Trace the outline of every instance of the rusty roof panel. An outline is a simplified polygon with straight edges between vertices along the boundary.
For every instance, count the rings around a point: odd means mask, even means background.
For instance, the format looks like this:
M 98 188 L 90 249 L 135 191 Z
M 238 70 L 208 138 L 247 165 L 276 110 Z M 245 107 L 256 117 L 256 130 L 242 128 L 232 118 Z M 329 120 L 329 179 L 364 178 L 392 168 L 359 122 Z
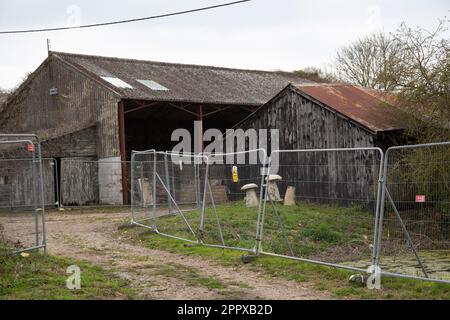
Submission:
M 393 102 L 392 95 L 385 95 L 379 91 L 368 89 L 346 84 L 318 84 L 316 85 L 295 85 L 294 87 L 309 96 L 333 109 L 339 113 L 349 118 L 365 127 L 374 133 L 400 129 L 404 129 L 405 125 L 402 122 L 401 111 L 388 102 Z

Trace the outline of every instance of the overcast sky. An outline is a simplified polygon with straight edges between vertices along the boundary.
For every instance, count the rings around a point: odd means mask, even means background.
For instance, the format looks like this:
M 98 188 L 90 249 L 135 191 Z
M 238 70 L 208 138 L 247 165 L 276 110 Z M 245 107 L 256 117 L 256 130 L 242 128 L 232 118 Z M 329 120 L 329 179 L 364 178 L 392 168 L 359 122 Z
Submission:
M 247 3 L 187 15 L 99 28 L 31 34 L 0 35 L 0 88 L 12 88 L 29 72 L 34 70 L 47 56 L 46 39 L 50 38 L 52 50 L 183 63 L 189 63 L 253 69 L 289 71 L 310 66 L 323 67 L 330 62 L 338 48 L 368 33 L 381 30 L 387 32 L 394 31 L 403 20 L 412 27 L 418 25 L 430 29 L 435 27 L 439 18 L 448 17 L 450 6 L 448 0 L 413 0 L 391 1 L 365 0 L 254 0 Z M 130 0 L 126 1 L 110 0 L 54 0 L 0 0 L 0 31 L 8 30 L 64 26 L 78 24 L 85 24 L 153 15 L 227 2 L 232 0 L 150 0 L 144 1 Z

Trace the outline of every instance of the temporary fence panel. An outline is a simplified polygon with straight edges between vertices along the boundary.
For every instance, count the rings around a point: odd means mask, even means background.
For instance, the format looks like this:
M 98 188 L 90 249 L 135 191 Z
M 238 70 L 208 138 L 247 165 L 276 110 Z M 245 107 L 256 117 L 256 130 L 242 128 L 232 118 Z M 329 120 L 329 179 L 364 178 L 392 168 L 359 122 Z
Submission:
M 450 283 L 450 142 L 391 147 L 387 150 L 384 165 L 384 174 L 385 180 L 383 186 L 379 231 L 378 258 L 382 273 L 400 276 L 425 279 Z
M 268 162 L 264 149 L 199 156 L 153 151 L 136 152 L 132 154 L 131 173 L 133 223 L 148 227 L 163 235 L 211 246 L 255 252 L 363 272 L 378 272 L 373 266 L 381 266 L 381 274 L 445 282 L 449 282 L 450 248 L 450 141 L 445 143 L 390 147 L 385 156 L 380 148 L 355 148 L 274 150 Z
M 270 158 L 270 165 L 259 237 L 262 242 L 261 253 L 285 257 L 353 270 L 364 271 L 374 263 L 374 239 L 377 234 L 378 199 L 380 195 L 379 186 L 381 181 L 383 152 L 378 148 L 349 148 L 345 149 L 278 150 L 273 151 Z
M 8 135 L 0 134 L 0 222 L 1 226 L 0 235 L 2 241 L 7 243 L 8 246 L 14 247 L 17 252 L 37 249 L 42 248 L 46 249 L 45 226 L 45 206 L 46 198 L 44 193 L 46 181 L 44 179 L 44 166 L 41 159 L 40 143 L 36 136 L 32 135 Z M 29 217 L 29 221 L 24 223 L 22 219 L 16 219 L 20 214 Z M 50 174 L 45 176 L 50 177 Z
M 155 158 L 155 150 L 151 150 L 147 151 L 133 151 L 131 156 L 130 175 L 130 197 L 131 205 L 132 223 L 137 223 L 154 228 L 156 227 L 156 204 L 153 200 L 153 191 L 154 177 L 156 180 L 156 175 L 153 174 L 156 165 Z
M 208 245 L 256 252 L 257 243 L 256 237 L 261 212 L 264 176 L 264 172 L 267 159 L 265 149 L 252 150 L 230 153 L 219 153 L 208 155 L 205 176 L 202 215 L 201 234 L 201 241 Z
M 202 188 L 200 179 L 201 171 L 205 166 L 202 156 L 196 156 L 193 154 L 185 154 L 181 157 L 179 153 L 168 151 L 166 151 L 164 157 L 164 167 L 157 171 L 163 172 L 161 171 L 164 170 L 164 175 L 166 178 L 167 184 L 176 203 L 182 207 L 192 209 L 194 208 L 199 209 L 201 205 L 202 198 L 201 189 Z
M 133 152 L 131 160 L 132 212 L 132 222 L 138 224 L 149 227 L 163 235 L 193 242 L 198 242 L 198 228 L 201 216 L 200 209 L 199 186 L 200 164 L 205 162 L 202 156 L 196 156 L 189 154 L 182 154 L 150 150 L 150 151 Z
M 5 209 L 18 210 L 26 208 L 31 208 L 33 205 L 33 200 L 29 194 L 29 187 L 35 178 L 33 168 L 30 164 L 30 159 L 26 158 L 12 158 L 0 158 L 0 166 L 2 169 L 2 174 L 0 174 L 0 207 Z M 42 164 L 44 188 L 44 200 L 45 206 L 50 208 L 58 206 L 59 197 L 58 194 L 57 164 L 55 159 L 49 158 L 44 158 L 41 160 Z

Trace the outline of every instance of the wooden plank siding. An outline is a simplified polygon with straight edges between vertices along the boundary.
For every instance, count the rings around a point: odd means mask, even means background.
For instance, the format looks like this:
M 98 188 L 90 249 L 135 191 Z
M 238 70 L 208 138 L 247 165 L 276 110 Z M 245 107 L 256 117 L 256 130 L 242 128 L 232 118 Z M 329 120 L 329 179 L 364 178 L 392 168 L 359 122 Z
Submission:
M 280 149 L 332 148 L 345 147 L 345 148 L 358 147 L 374 147 L 375 136 L 362 128 L 334 113 L 292 91 L 287 88 L 273 100 L 266 104 L 251 117 L 240 126 L 245 129 L 251 128 L 260 129 L 280 129 Z
M 308 99 L 292 89 L 288 87 L 258 110 L 253 116 L 239 126 L 246 130 L 250 128 L 261 129 L 279 129 L 279 149 L 291 150 L 298 149 L 342 148 L 365 147 L 375 147 L 375 135 L 350 120 L 315 102 Z M 279 182 L 280 192 L 283 195 L 288 185 L 296 186 L 296 194 L 300 199 L 324 203 L 333 202 L 349 205 L 353 203 L 372 203 L 375 191 L 373 186 L 376 181 L 378 159 L 376 151 L 368 152 L 331 152 L 321 153 L 313 152 L 284 154 L 280 156 L 280 169 L 278 173 L 282 176 L 283 180 Z
M 98 165 L 95 158 L 85 157 L 77 157 L 75 158 L 64 158 L 61 162 L 61 200 L 62 204 L 67 206 L 74 205 L 93 205 L 99 203 L 99 188 Z
M 118 136 L 118 123 L 117 104 L 120 99 L 115 93 L 86 76 L 68 64 L 54 57 L 50 56 L 34 73 L 31 81 L 25 81 L 22 90 L 17 90 L 18 94 L 8 104 L 2 115 L 0 124 L 1 132 L 14 133 L 32 132 L 36 133 L 45 141 L 53 138 L 85 129 L 96 125 L 96 153 L 99 158 L 111 157 L 120 155 Z M 50 88 L 57 88 L 58 92 L 57 96 L 51 96 L 49 92 Z
M 33 164 L 31 159 L 16 159 L 12 160 L 2 159 L 0 162 L 0 208 L 28 208 L 33 206 L 36 195 L 36 190 L 39 190 L 38 167 L 33 168 Z M 54 187 L 55 179 L 53 163 L 51 160 L 43 160 L 42 164 L 44 183 L 44 197 L 45 205 L 55 205 L 55 191 Z M 40 201 L 36 202 L 40 205 Z
M 97 128 L 95 126 L 75 132 L 67 134 L 60 137 L 47 140 L 42 143 L 43 157 L 63 158 L 68 157 L 97 157 Z

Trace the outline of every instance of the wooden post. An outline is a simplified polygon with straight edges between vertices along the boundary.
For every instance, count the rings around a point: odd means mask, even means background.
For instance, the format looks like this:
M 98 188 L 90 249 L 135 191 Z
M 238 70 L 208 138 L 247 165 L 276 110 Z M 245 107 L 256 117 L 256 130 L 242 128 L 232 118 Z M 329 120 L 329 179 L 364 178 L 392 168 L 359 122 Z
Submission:
M 122 182 L 122 189 L 123 203 L 124 205 L 129 203 L 128 184 L 128 169 L 126 163 L 126 150 L 125 129 L 125 125 L 124 104 L 122 99 L 118 105 L 118 112 L 119 134 L 120 152 L 121 160 Z

